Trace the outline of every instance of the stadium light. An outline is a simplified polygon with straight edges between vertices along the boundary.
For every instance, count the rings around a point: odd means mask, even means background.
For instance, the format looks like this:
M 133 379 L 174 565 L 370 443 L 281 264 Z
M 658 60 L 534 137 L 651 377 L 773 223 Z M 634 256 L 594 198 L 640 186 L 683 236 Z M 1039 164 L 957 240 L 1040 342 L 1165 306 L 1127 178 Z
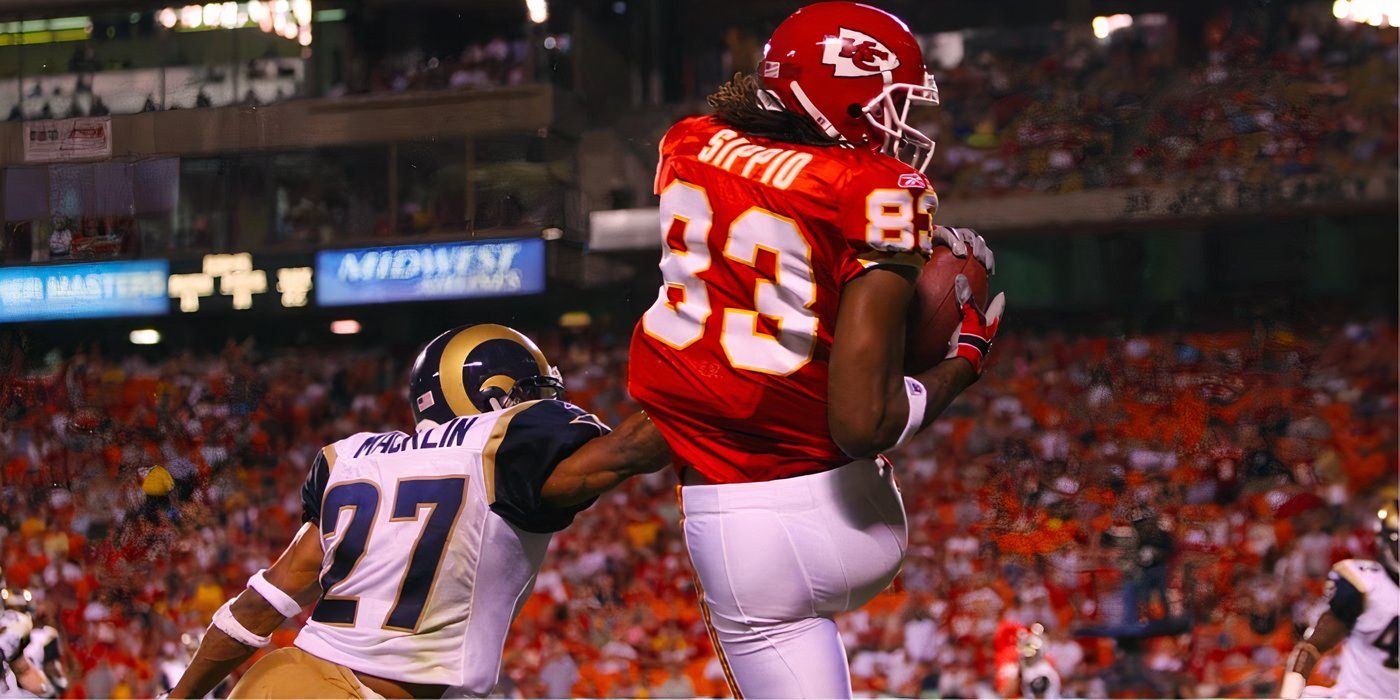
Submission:
M 276 289 L 281 295 L 281 303 L 283 307 L 288 308 L 302 307 L 307 305 L 309 293 L 313 285 L 313 268 L 308 267 L 279 268 L 276 273 Z
M 135 345 L 154 345 L 159 343 L 161 339 L 161 334 L 155 329 L 146 328 L 133 330 L 129 334 L 129 341 Z
M 351 335 L 358 334 L 362 329 L 361 325 L 357 320 L 351 319 L 336 320 L 331 322 L 330 327 L 331 333 L 338 335 Z
M 166 29 L 171 29 L 179 22 L 179 17 L 176 11 L 172 8 L 167 7 L 161 10 L 157 16 L 159 24 Z
M 1332 10 L 1334 17 L 1341 21 L 1363 24 L 1378 27 L 1383 25 L 1389 27 L 1395 27 L 1400 20 L 1400 0 L 1337 0 L 1333 3 Z
M 547 0 L 526 0 L 527 12 L 530 20 L 536 24 L 541 24 L 547 21 L 549 16 Z
M 244 22 L 240 21 L 240 15 L 238 3 L 234 2 L 225 2 L 220 7 L 219 25 L 226 29 L 232 29 L 241 26 Z
M 198 5 L 188 5 L 182 8 L 180 15 L 180 24 L 190 28 L 198 28 L 202 25 L 203 15 L 203 8 Z
M 1109 16 L 1098 16 L 1093 19 L 1091 25 L 1095 37 L 1099 39 L 1107 39 L 1113 32 L 1130 27 L 1133 23 L 1133 16 L 1126 14 L 1116 14 Z
M 583 328 L 591 325 L 592 321 L 591 315 L 586 311 L 570 311 L 562 314 L 559 319 L 558 324 L 564 328 Z

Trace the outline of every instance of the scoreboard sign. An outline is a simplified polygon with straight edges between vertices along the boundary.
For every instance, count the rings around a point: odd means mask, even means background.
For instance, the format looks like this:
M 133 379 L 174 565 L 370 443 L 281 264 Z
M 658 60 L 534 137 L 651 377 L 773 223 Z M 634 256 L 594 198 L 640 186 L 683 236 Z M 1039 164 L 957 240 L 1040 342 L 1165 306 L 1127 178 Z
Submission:
M 325 306 L 524 295 L 543 292 L 545 284 L 544 242 L 538 238 L 482 242 L 425 244 L 321 251 L 317 254 L 315 268 L 315 291 L 317 304 Z
M 131 261 L 0 268 L 0 323 L 26 321 L 122 316 L 165 315 L 168 311 L 167 291 L 168 263 L 164 259 Z

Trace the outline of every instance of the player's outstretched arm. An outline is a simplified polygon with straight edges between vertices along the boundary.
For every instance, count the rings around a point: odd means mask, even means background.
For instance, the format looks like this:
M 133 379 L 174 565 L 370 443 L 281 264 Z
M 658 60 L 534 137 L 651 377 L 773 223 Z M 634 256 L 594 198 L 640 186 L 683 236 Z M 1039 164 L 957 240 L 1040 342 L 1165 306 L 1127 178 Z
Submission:
M 319 577 L 323 556 L 319 527 L 312 521 L 304 524 L 288 547 L 272 566 L 265 570 L 259 580 L 219 610 L 189 667 L 169 694 L 171 698 L 202 698 L 268 641 L 267 637 L 287 619 L 320 595 Z
M 11 663 L 11 668 L 15 675 L 21 689 L 39 697 L 48 697 L 52 692 L 47 678 L 40 669 L 33 664 L 23 655 Z
M 23 651 L 30 642 L 29 636 L 33 629 L 33 621 L 31 615 L 11 610 L 0 611 L 0 659 L 9 665 L 19 683 L 21 688 L 28 692 L 42 697 L 50 693 L 43 675 L 38 668 L 34 667 L 24 655 Z
M 1299 698 L 1317 661 L 1347 637 L 1350 630 L 1350 626 L 1330 610 L 1322 614 L 1315 625 L 1306 632 L 1303 640 L 1294 647 L 1286 663 L 1285 672 L 1280 691 L 1280 697 L 1289 700 Z
M 590 440 L 561 462 L 546 481 L 541 491 L 541 499 L 548 506 L 558 508 L 573 506 L 594 498 L 633 476 L 658 471 L 670 463 L 672 458 L 669 448 L 645 412 L 639 411 L 626 419 L 618 428 L 607 434 Z

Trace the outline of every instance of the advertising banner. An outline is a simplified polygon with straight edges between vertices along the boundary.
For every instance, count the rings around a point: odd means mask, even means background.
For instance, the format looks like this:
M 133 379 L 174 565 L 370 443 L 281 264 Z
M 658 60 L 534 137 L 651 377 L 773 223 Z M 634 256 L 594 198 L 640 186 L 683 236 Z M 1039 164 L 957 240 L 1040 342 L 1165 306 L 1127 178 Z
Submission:
M 167 290 L 168 263 L 164 259 L 0 268 L 0 323 L 24 321 L 123 316 L 165 315 L 169 309 Z
M 315 292 L 317 304 L 325 306 L 523 295 L 543 292 L 545 284 L 544 242 L 538 238 L 481 242 L 443 243 L 320 251 L 317 255 L 315 269 Z
M 112 145 L 111 117 L 95 117 L 32 121 L 24 123 L 24 162 L 31 163 L 77 161 L 112 157 Z

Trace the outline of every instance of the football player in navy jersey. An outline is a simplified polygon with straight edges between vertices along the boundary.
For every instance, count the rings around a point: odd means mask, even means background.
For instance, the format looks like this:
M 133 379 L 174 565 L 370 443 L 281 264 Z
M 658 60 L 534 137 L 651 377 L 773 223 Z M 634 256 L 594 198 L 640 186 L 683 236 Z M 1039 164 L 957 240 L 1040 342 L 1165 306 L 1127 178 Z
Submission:
M 553 533 L 564 528 L 600 494 L 634 475 L 658 470 L 670 462 L 670 452 L 644 413 L 632 415 L 613 431 L 588 412 L 564 401 L 563 380 L 532 341 L 510 328 L 490 324 L 457 328 L 436 338 L 422 350 L 411 371 L 410 398 L 417 426 L 412 432 L 360 433 L 324 447 L 315 459 L 302 491 L 305 523 L 277 562 L 250 578 L 248 589 L 222 607 L 171 697 L 201 697 L 269 640 L 271 632 L 313 602 L 315 607 L 293 645 L 264 656 L 239 680 L 229 697 L 440 697 L 451 687 L 455 694 L 486 695 L 495 686 L 508 627 L 531 591 Z

